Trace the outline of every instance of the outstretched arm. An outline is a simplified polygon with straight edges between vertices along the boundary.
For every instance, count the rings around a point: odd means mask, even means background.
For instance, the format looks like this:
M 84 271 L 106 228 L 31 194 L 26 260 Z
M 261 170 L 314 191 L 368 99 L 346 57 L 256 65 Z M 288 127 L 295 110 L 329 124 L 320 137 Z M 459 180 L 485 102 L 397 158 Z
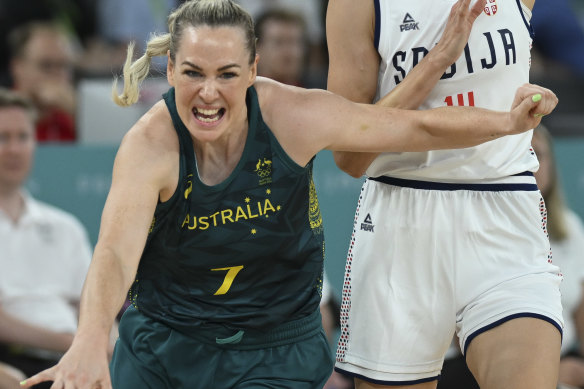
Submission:
M 443 107 L 420 111 L 381 107 L 377 105 L 355 103 L 329 92 L 315 89 L 308 90 L 284 85 L 265 78 L 258 78 L 256 85 L 264 120 L 274 133 L 285 150 L 299 165 L 304 166 L 321 150 L 360 152 L 408 152 L 471 147 L 507 135 L 516 134 L 530 130 L 539 124 L 542 115 L 549 114 L 557 104 L 557 97 L 548 89 L 527 83 L 517 90 L 511 112 L 500 112 L 474 107 Z
M 375 27 L 373 1 L 357 2 L 349 0 L 330 0 L 327 12 L 327 39 L 329 50 L 329 63 L 328 90 L 341 95 L 353 101 L 363 103 L 371 103 L 375 96 L 380 59 L 374 44 L 374 31 Z M 484 8 L 484 0 L 478 0 L 469 9 L 470 0 L 459 0 L 452 8 L 446 28 L 439 42 L 394 90 L 377 102 L 378 105 L 406 109 L 416 109 L 425 100 L 444 72 L 461 54 L 467 42 L 473 23 Z M 335 161 L 342 170 L 355 177 L 360 177 L 379 153 L 333 152 Z M 349 31 L 344 27 L 349 24 L 354 27 Z
M 169 175 L 167 161 L 177 155 L 165 151 L 160 137 L 156 139 L 153 131 L 147 134 L 134 128 L 124 138 L 115 160 L 111 188 L 103 211 L 99 238 L 84 286 L 81 299 L 79 327 L 71 346 L 57 365 L 26 380 L 24 387 L 30 387 L 42 381 L 55 381 L 54 387 L 88 389 L 98 387 L 105 389 L 111 389 L 108 362 L 109 333 L 116 316 L 124 302 L 126 294 L 135 277 L 138 265 L 146 240 L 160 192 Z M 154 130 L 161 129 L 151 120 L 150 125 Z
M 360 105 L 354 110 L 347 106 L 344 122 L 348 124 L 346 131 L 338 132 L 336 137 L 331 136 L 332 142 L 325 147 L 332 150 L 363 151 L 387 151 L 391 152 L 410 151 L 414 152 L 432 150 L 471 147 L 503 136 L 521 133 L 537 126 L 541 120 L 541 116 L 548 114 L 554 109 L 557 103 L 557 98 L 551 91 L 531 84 L 526 84 L 517 91 L 511 112 L 497 112 L 475 107 L 443 107 L 422 111 L 400 110 L 375 106 Z M 369 121 L 359 113 L 364 108 L 374 118 Z M 340 119 L 344 117 L 339 113 Z

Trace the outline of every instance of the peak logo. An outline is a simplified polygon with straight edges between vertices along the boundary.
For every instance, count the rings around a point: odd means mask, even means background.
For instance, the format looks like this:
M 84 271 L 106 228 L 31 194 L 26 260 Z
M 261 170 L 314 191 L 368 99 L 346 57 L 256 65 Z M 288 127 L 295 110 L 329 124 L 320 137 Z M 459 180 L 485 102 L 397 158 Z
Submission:
M 400 32 L 415 30 L 419 30 L 418 22 L 415 21 L 412 16 L 408 13 L 407 12 L 400 26 Z
M 361 230 L 368 232 L 374 232 L 374 226 L 372 222 L 372 218 L 371 218 L 370 214 L 367 214 L 364 221 L 361 224 Z

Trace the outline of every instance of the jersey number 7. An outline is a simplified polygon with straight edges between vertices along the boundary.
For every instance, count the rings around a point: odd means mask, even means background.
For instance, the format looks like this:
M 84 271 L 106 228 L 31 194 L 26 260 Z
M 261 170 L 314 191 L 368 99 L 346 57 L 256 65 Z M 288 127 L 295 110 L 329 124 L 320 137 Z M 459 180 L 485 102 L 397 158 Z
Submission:
M 223 295 L 227 293 L 231 286 L 237 274 L 245 267 L 241 265 L 239 266 L 228 267 L 211 269 L 211 271 L 227 271 L 223 282 L 219 289 L 213 295 Z

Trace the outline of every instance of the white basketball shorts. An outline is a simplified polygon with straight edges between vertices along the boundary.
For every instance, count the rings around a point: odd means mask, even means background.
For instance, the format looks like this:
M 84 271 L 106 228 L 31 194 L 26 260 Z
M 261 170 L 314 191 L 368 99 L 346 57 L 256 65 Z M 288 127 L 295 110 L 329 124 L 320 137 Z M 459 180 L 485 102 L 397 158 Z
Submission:
M 525 173 L 491 184 L 447 184 L 405 180 L 385 177 L 365 180 L 356 211 L 354 228 L 347 259 L 341 310 L 341 332 L 337 353 L 336 371 L 382 385 L 408 385 L 434 380 L 439 376 L 445 354 L 456 331 L 464 351 L 475 336 L 506 321 L 519 317 L 535 317 L 549 322 L 562 331 L 563 323 L 559 287 L 562 277 L 557 266 L 553 265 L 546 228 L 546 212 L 542 197 L 531 174 Z

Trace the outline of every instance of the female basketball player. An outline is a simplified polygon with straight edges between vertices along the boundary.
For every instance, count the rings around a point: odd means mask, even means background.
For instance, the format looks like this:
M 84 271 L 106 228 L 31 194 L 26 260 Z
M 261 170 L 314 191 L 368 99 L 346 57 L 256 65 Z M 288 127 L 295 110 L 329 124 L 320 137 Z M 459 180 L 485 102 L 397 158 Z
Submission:
M 100 235 L 83 293 L 79 330 L 71 348 L 56 366 L 25 381 L 27 387 L 46 380 L 55 380 L 54 388 L 246 388 L 272 387 L 312 389 L 322 387 L 333 368 L 318 309 L 322 284 L 323 248 L 322 222 L 312 178 L 312 160 L 319 150 L 393 151 L 470 146 L 505 135 L 526 131 L 541 120 L 534 114 L 548 114 L 557 101 L 552 92 L 531 85 L 519 89 L 515 107 L 508 113 L 469 108 L 445 108 L 421 113 L 356 104 L 325 91 L 305 90 L 256 77 L 257 61 L 251 16 L 229 0 L 187 1 L 169 17 L 169 34 L 153 38 L 143 58 L 125 67 L 125 92 L 115 100 L 124 105 L 132 104 L 138 97 L 138 84 L 147 74 L 151 56 L 168 55 L 168 80 L 172 89 L 126 134 L 116 158 L 112 186 L 103 213 Z M 119 337 L 111 365 L 111 385 L 106 352 L 108 331 L 129 287 L 132 304 L 121 320 Z
M 557 267 L 551 263 L 550 247 L 545 226 L 545 208 L 533 175 L 539 164 L 530 144 L 531 131 L 465 149 L 377 154 L 334 153 L 338 165 L 353 176 L 368 175 L 359 199 L 343 291 L 342 332 L 337 354 L 337 370 L 355 378 L 357 388 L 436 388 L 446 349 L 456 331 L 467 362 L 482 389 L 551 389 L 556 387 L 563 321 L 559 287 L 561 276 Z M 512 106 L 514 89 L 529 81 L 531 30 L 529 22 L 533 0 L 491 0 L 474 3 L 461 1 L 450 16 L 469 10 L 476 16 L 468 42 L 454 49 L 436 42 L 457 30 L 444 29 L 454 0 L 372 0 L 368 1 L 336 0 L 328 3 L 327 34 L 330 57 L 328 89 L 357 102 L 369 103 L 390 92 L 384 104 L 410 109 L 449 106 L 475 106 L 499 110 Z M 375 233 L 359 228 L 366 218 L 375 228 Z

